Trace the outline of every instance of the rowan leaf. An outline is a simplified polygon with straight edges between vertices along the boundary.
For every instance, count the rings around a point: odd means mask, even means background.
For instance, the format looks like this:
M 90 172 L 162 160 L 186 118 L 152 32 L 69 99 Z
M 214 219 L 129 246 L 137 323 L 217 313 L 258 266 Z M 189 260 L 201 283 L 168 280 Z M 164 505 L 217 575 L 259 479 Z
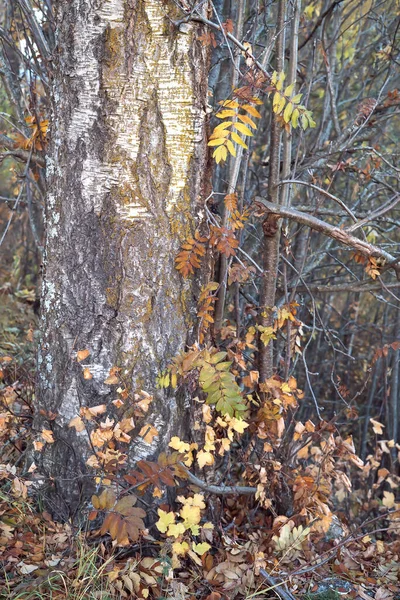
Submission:
M 251 130 L 243 124 L 241 123 L 235 122 L 233 125 L 239 132 L 247 136 L 253 136 L 253 134 Z
M 225 138 L 218 138 L 214 139 L 210 139 L 210 140 L 207 145 L 212 147 L 215 146 L 220 146 L 220 145 L 225 143 Z
M 246 115 L 238 115 L 238 119 L 244 123 L 248 125 L 254 129 L 257 129 L 257 125 L 251 118 Z
M 236 150 L 231 140 L 228 139 L 226 142 L 226 145 L 229 152 L 232 156 L 236 157 Z
M 241 106 L 241 108 L 256 118 L 261 118 L 261 114 L 259 112 L 256 108 L 249 104 L 245 104 Z
M 231 133 L 231 137 L 233 140 L 234 141 L 245 149 L 248 149 L 248 147 L 242 139 L 237 133 L 232 131 Z
M 225 161 L 227 157 L 227 150 L 226 146 L 220 146 L 214 151 L 213 155 L 213 159 L 214 157 L 218 165 L 221 160 Z

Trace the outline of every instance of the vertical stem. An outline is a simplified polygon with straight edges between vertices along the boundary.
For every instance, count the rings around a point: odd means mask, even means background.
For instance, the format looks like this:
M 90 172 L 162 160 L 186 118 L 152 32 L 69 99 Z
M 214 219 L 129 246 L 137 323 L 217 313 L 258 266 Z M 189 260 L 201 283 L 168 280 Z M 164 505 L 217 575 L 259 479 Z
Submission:
M 279 260 L 280 228 L 268 216 L 263 225 L 264 232 L 263 249 L 263 262 L 264 276 L 260 300 L 260 324 L 267 327 L 272 325 L 272 308 L 275 302 L 276 284 Z M 273 112 L 271 120 L 270 155 L 270 167 L 268 185 L 268 199 L 274 203 L 279 203 L 280 194 L 278 185 L 279 181 L 281 134 L 281 128 Z M 284 66 L 286 0 L 280 0 L 278 6 L 276 52 L 276 68 L 278 72 L 282 71 Z M 266 346 L 259 340 L 259 359 L 260 381 L 262 382 L 273 375 L 273 346 L 271 342 Z
M 215 330 L 221 329 L 223 319 L 226 297 L 227 287 L 228 259 L 225 255 L 221 255 L 220 259 L 219 288 L 214 317 L 214 324 Z M 230 166 L 231 166 L 229 179 L 228 190 L 229 194 L 234 193 L 237 185 L 243 153 L 243 149 L 240 145 L 237 150 L 237 156 L 231 161 Z M 246 0 L 239 0 L 237 15 L 236 35 L 239 40 L 242 38 L 243 30 L 245 6 Z M 232 88 L 235 89 L 238 85 L 240 69 L 240 53 L 237 53 L 234 66 L 232 80 Z M 223 209 L 222 226 L 227 227 L 229 219 L 229 212 L 224 205 Z
M 399 405 L 400 401 L 399 396 L 400 356 L 400 350 L 398 349 L 393 351 L 392 366 L 391 374 L 390 395 L 391 428 L 390 433 L 391 438 L 397 443 L 398 442 L 399 414 Z M 399 342 L 400 338 L 400 305 L 397 310 L 397 315 L 394 334 L 394 339 Z M 397 453 L 396 447 L 392 449 Z

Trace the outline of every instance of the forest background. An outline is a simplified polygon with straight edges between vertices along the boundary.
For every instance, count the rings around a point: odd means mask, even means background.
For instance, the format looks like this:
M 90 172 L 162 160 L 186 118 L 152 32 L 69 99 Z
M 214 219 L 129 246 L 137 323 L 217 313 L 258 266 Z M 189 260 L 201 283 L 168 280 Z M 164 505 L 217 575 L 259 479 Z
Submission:
M 328 0 L 223 0 L 196 2 L 161 0 L 85 2 L 81 0 L 0 0 L 0 404 L 0 541 L 2 598 L 282 598 L 397 598 L 400 580 L 399 497 L 400 408 L 399 157 L 399 43 L 400 7 L 398 1 Z

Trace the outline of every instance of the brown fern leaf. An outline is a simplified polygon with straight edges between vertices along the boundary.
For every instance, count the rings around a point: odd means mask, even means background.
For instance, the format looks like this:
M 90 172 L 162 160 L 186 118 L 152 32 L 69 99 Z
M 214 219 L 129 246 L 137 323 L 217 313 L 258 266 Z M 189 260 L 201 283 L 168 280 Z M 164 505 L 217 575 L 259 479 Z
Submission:
M 211 226 L 211 230 L 210 243 L 215 246 L 218 251 L 228 257 L 236 255 L 235 249 L 240 245 L 234 234 L 229 228 L 221 227 Z
M 231 212 L 235 210 L 237 210 L 237 204 L 238 200 L 237 193 L 232 193 L 230 194 L 229 194 L 224 197 L 224 201 L 226 209 Z
M 182 245 L 181 250 L 175 260 L 176 264 L 176 268 L 181 274 L 185 278 L 194 273 L 194 269 L 200 268 L 201 264 L 200 260 L 206 253 L 205 244 L 207 241 L 207 237 L 202 237 L 196 229 L 194 236 L 190 238 Z

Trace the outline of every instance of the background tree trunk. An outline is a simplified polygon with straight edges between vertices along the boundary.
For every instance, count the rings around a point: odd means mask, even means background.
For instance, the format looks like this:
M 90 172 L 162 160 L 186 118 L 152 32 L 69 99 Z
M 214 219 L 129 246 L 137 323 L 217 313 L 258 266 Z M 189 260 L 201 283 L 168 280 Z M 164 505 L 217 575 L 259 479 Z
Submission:
M 160 433 L 150 445 L 137 436 L 128 451 L 131 462 L 156 454 L 175 432 L 183 431 L 188 402 L 156 387 L 156 376 L 192 337 L 195 319 L 195 292 L 192 282 L 182 280 L 173 263 L 182 241 L 192 232 L 201 214 L 206 157 L 205 110 L 207 91 L 208 52 L 195 38 L 199 24 L 185 24 L 183 33 L 172 22 L 180 17 L 172 2 L 157 0 L 107 0 L 88 3 L 83 0 L 58 0 L 56 8 L 57 38 L 52 97 L 51 145 L 47 162 L 48 192 L 46 223 L 45 271 L 42 295 L 42 340 L 40 349 L 37 393 L 38 413 L 35 426 L 54 430 L 56 442 L 48 446 L 42 458 L 42 470 L 53 478 L 57 494 L 74 506 L 85 493 L 86 458 L 92 453 L 86 430 L 78 433 L 67 425 L 83 406 L 93 406 L 106 403 L 112 411 L 118 385 L 105 385 L 111 367 L 119 367 L 120 386 L 129 390 L 129 402 L 140 388 L 155 396 L 145 423 L 152 423 Z M 91 355 L 81 364 L 76 359 L 77 350 L 88 349 Z M 88 368 L 93 379 L 84 379 L 83 368 Z

